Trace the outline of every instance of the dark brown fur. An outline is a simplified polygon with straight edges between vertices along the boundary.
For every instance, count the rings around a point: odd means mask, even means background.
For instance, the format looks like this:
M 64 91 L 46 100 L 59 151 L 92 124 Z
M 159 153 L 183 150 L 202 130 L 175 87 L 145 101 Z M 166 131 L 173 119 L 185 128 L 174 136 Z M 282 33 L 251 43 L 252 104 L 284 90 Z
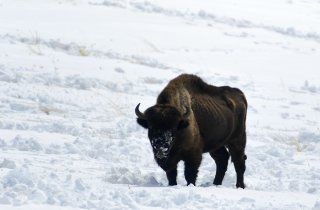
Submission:
M 160 135 L 159 132 L 170 130 L 169 134 L 174 136 L 174 141 L 168 157 L 164 159 L 155 157 L 157 163 L 166 173 L 170 185 L 176 185 L 177 167 L 178 162 L 182 160 L 185 162 L 185 177 L 188 184 L 195 184 L 199 167 L 202 159 L 202 153 L 209 152 L 217 165 L 216 175 L 213 183 L 216 185 L 221 185 L 227 168 L 230 153 L 237 175 L 237 181 L 236 186 L 244 189 L 243 175 L 245 170 L 246 122 L 247 102 L 245 96 L 239 89 L 226 86 L 218 87 L 207 84 L 200 78 L 194 75 L 183 74 L 170 81 L 158 96 L 156 105 L 149 108 L 137 119 L 138 123 L 149 130 L 149 140 L 153 139 L 155 135 Z M 156 153 L 157 149 L 153 151 Z

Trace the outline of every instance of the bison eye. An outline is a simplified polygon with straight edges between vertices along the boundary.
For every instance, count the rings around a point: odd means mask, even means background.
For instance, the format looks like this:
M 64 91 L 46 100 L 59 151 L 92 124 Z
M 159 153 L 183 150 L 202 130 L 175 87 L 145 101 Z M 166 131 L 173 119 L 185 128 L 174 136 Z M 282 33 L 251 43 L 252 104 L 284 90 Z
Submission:
M 180 130 L 185 128 L 189 126 L 189 122 L 185 120 L 181 120 L 178 125 L 177 129 Z

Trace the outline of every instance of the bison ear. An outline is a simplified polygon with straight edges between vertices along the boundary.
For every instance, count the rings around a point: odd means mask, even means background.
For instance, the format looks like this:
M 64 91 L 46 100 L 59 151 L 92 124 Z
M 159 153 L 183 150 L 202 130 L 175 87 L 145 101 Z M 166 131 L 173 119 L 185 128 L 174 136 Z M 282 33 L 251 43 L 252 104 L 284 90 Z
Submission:
M 147 120 L 139 118 L 137 118 L 137 122 L 138 124 L 146 129 L 148 129 L 148 124 Z
M 189 122 L 186 120 L 181 120 L 178 125 L 178 128 L 176 129 L 180 130 L 185 128 L 189 126 Z

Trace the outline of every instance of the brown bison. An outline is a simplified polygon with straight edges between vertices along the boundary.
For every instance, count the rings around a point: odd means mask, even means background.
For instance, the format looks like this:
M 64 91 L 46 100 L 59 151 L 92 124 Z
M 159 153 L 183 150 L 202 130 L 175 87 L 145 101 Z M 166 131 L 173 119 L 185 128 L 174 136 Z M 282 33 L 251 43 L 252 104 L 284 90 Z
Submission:
M 216 164 L 216 173 L 213 184 L 216 185 L 221 185 L 228 165 L 229 152 L 235 168 L 237 176 L 237 180 L 236 187 L 245 188 L 243 177 L 246 168 L 245 163 L 246 157 L 245 153 L 246 139 L 246 123 L 247 102 L 245 96 L 239 89 L 226 86 L 218 87 L 207 84 L 200 78 L 194 75 L 182 74 L 169 82 L 169 83 L 159 95 L 155 105 L 149 108 L 143 113 L 139 111 L 139 104 L 135 107 L 135 112 L 137 116 L 137 123 L 148 130 L 148 136 L 150 140 L 156 162 L 166 173 L 169 185 L 176 185 L 177 169 L 177 165 L 179 161 L 183 160 L 185 164 L 184 174 L 188 185 L 191 184 L 195 185 L 199 167 L 202 159 L 202 153 L 208 152 L 214 160 Z

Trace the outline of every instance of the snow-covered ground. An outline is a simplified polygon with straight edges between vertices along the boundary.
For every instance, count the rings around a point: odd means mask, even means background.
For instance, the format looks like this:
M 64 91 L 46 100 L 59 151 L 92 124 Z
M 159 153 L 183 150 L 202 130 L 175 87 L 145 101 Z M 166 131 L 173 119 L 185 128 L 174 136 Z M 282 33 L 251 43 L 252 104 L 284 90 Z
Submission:
M 11 0 L 0 0 L 0 210 L 49 210 L 110 209 L 116 210 L 131 209 L 291 209 L 320 209 L 320 0 L 74 0 L 31 0 L 27 1 Z M 187 186 L 183 177 L 183 164 L 179 165 L 178 186 L 168 188 L 165 174 L 155 163 L 145 130 L 135 123 L 134 107 L 141 102 L 141 111 L 155 103 L 156 97 L 168 81 L 181 73 L 192 73 L 201 76 L 206 82 L 216 85 L 228 85 L 240 88 L 245 92 L 249 103 L 248 119 L 247 168 L 245 175 L 246 190 L 235 188 L 235 172 L 231 163 L 222 186 L 212 186 L 216 165 L 207 153 L 204 156 L 196 186 Z

